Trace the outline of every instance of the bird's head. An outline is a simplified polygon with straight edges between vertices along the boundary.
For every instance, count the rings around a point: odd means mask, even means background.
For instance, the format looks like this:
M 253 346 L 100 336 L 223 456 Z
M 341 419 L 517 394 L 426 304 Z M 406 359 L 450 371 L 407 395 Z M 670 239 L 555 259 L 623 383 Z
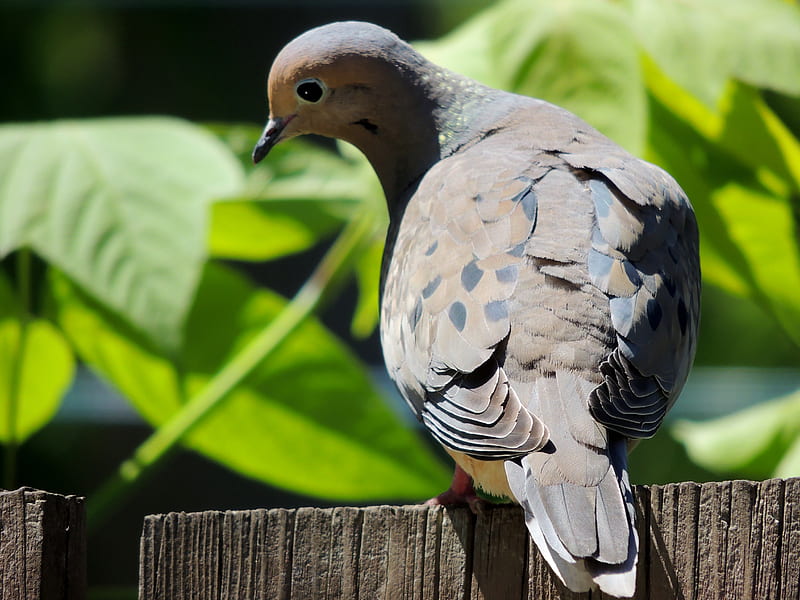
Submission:
M 268 85 L 270 118 L 253 152 L 253 159 L 257 164 L 278 142 L 303 134 L 314 134 L 349 141 L 364 153 L 377 173 L 390 204 L 403 195 L 430 166 L 481 133 L 481 121 L 496 122 L 494 116 L 504 105 L 496 101 L 498 92 L 433 64 L 389 30 L 366 22 L 339 22 L 312 29 L 287 44 L 275 59 L 270 71 Z
M 366 153 L 382 139 L 396 143 L 409 135 L 415 138 L 414 131 L 425 127 L 425 108 L 430 116 L 430 102 L 425 102 L 422 77 L 427 62 L 409 46 L 390 31 L 375 25 L 359 22 L 344 22 L 331 24 L 308 31 L 291 42 L 278 54 L 270 71 L 268 85 L 270 119 L 253 153 L 254 162 L 261 160 L 277 142 L 299 135 L 310 133 L 346 140 L 361 148 Z

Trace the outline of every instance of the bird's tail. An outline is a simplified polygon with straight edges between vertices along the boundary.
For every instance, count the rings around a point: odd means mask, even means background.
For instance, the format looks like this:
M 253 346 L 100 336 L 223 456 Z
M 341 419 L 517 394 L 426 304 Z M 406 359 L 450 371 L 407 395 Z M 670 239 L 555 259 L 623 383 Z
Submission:
M 625 438 L 609 437 L 606 449 L 582 447 L 582 452 L 572 451 L 566 455 L 572 469 L 579 465 L 581 472 L 600 474 L 575 484 L 576 478 L 562 478 L 556 481 L 552 473 L 570 469 L 564 464 L 565 454 L 560 452 L 557 441 L 547 455 L 548 447 L 519 459 L 506 461 L 506 472 L 512 492 L 524 509 L 527 528 L 544 558 L 567 587 L 578 593 L 598 588 L 608 595 L 627 598 L 635 593 L 638 538 L 635 528 L 633 498 L 627 472 L 627 451 Z

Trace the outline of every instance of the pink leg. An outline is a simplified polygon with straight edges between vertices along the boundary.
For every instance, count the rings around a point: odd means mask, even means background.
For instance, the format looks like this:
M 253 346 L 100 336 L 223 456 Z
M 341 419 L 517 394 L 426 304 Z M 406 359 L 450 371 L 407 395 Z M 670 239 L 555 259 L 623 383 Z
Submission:
M 437 496 L 426 501 L 424 504 L 434 506 L 441 505 L 468 504 L 472 512 L 476 514 L 481 511 L 483 501 L 476 493 L 474 488 L 472 479 L 460 466 L 456 465 L 452 482 L 450 488 Z

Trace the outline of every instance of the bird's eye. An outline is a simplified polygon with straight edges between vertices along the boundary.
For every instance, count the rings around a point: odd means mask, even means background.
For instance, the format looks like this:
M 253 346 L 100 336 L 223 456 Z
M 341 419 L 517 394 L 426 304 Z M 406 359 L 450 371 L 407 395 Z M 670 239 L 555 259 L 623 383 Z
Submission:
M 305 79 L 307 80 L 300 81 L 295 88 L 297 96 L 304 101 L 311 103 L 315 103 L 319 101 L 325 93 L 324 84 L 320 81 L 316 79 Z

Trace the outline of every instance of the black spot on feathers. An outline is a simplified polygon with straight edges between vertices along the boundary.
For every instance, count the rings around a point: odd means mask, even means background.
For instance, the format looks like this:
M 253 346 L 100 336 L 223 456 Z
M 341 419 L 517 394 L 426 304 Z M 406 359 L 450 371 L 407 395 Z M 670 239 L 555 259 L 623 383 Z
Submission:
M 358 121 L 353 122 L 352 125 L 359 125 L 363 127 L 372 134 L 377 135 L 378 133 L 378 126 L 373 123 L 367 119 L 363 118 Z

